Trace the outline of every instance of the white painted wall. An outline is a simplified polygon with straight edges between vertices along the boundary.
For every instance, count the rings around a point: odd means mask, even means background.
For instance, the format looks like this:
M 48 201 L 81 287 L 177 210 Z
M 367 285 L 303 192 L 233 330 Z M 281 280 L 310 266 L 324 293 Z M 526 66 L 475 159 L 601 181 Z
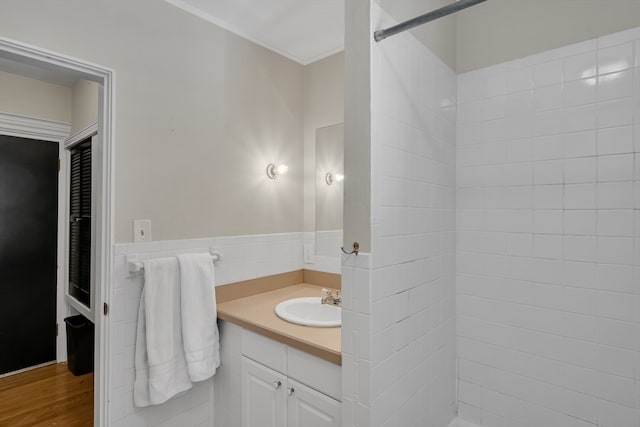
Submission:
M 371 253 L 343 257 L 343 405 L 348 426 L 448 426 L 456 411 L 455 374 L 455 215 L 456 73 L 408 32 L 384 43 L 371 45 L 371 228 L 372 242 Z M 394 22 L 372 3 L 372 26 L 389 25 Z
M 627 427 L 640 425 L 640 134 L 640 28 L 459 75 L 457 206 L 457 320 L 460 416 L 483 426 L 538 427 Z
M 115 241 L 121 243 L 132 242 L 132 219 L 147 218 L 152 219 L 154 239 L 164 240 L 247 234 L 302 231 L 303 123 L 303 67 L 164 2 L 149 0 L 131 1 L 75 0 L 63 2 L 9 0 L 3 2 L 0 17 L 2 36 L 113 68 L 116 74 L 115 124 Z M 277 180 L 267 179 L 264 168 L 271 162 L 289 164 L 289 175 Z
M 72 92 L 69 87 L 57 85 L 0 71 L 0 112 L 9 113 L 67 123 L 71 123 L 71 115 Z
M 72 88 L 71 115 L 71 135 L 97 122 L 98 116 L 99 92 L 100 84 L 82 79 L 78 79 Z

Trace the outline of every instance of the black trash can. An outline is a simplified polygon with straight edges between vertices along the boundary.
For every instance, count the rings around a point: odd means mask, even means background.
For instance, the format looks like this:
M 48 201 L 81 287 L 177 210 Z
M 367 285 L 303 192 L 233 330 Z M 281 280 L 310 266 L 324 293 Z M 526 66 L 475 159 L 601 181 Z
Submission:
M 81 315 L 77 315 L 65 318 L 67 337 L 67 352 L 68 368 L 72 374 L 77 376 L 92 372 L 94 369 L 94 324 L 85 317 Z

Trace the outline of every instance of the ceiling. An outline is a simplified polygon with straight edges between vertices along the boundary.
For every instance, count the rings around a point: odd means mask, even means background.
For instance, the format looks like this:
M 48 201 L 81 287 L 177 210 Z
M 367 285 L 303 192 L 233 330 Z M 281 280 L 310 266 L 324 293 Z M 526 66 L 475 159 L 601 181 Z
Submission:
M 215 24 L 240 36 L 304 65 L 314 62 L 344 49 L 344 0 L 164 0 L 169 3 Z

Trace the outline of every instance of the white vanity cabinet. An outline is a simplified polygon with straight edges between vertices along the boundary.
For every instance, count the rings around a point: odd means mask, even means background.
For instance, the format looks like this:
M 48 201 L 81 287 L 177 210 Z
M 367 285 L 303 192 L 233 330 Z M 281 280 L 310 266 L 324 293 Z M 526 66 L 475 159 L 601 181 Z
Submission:
M 214 418 L 216 427 L 339 427 L 341 423 L 341 367 L 332 363 L 227 322 L 220 322 L 221 354 L 221 365 L 214 379 Z
M 340 402 L 305 385 L 248 358 L 243 355 L 242 360 L 242 427 L 339 427 L 341 410 Z
M 286 409 L 287 401 L 285 391 L 287 387 L 287 379 L 284 375 L 242 356 L 242 382 L 241 387 L 242 427 L 277 427 L 286 426 Z
M 294 380 L 288 378 L 288 383 L 287 394 L 291 393 L 287 402 L 287 427 L 339 427 L 341 419 L 341 403 Z

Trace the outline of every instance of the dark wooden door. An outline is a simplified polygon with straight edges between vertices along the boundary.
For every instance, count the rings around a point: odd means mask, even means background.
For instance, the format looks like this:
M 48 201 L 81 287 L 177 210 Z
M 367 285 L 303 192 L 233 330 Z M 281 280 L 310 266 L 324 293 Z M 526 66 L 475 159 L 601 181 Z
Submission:
M 56 320 L 58 173 L 57 167 L 58 143 L 4 136 L 0 136 L 0 374 L 14 371 L 56 359 Z

